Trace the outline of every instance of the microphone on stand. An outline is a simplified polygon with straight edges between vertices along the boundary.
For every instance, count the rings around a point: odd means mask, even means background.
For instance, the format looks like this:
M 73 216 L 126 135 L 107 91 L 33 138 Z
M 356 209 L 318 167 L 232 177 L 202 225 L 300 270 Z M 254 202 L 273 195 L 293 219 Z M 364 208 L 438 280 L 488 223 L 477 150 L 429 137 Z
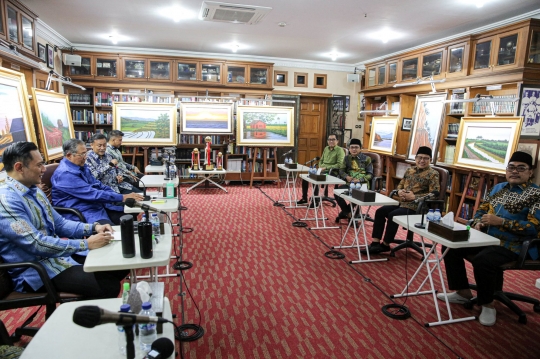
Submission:
M 116 165 L 111 161 L 110 163 L 109 161 L 109 166 L 116 168 L 119 172 L 120 171 L 123 176 L 127 176 L 131 177 L 135 179 L 129 172 L 125 171 Z M 136 180 L 141 182 L 143 185 L 143 197 L 144 195 L 143 201 L 149 201 L 151 197 L 146 194 L 146 189 L 147 189 L 143 181 L 141 180 L 137 177 Z
M 172 341 L 166 337 L 162 337 L 155 340 L 151 345 L 151 349 L 143 359 L 163 359 L 167 358 L 173 354 L 175 347 Z
M 73 322 L 78 325 L 88 328 L 92 328 L 98 325 L 109 323 L 114 323 L 117 325 L 128 325 L 150 323 L 167 323 L 168 320 L 155 316 L 147 316 L 121 312 L 120 313 L 108 311 L 97 306 L 81 306 L 76 308 L 73 315 Z
M 316 157 L 306 162 L 305 165 L 311 164 L 313 162 L 320 160 L 320 157 Z
M 159 209 L 155 207 L 150 206 L 146 204 L 135 201 L 135 199 L 131 198 L 127 198 L 124 203 L 127 206 L 132 208 L 135 207 L 143 209 L 145 211 L 158 212 L 156 213 L 166 214 L 166 212 Z
M 421 222 L 415 224 L 415 227 L 424 229 L 425 228 L 424 219 L 424 214 L 423 205 L 425 201 L 429 199 L 438 197 L 441 193 L 438 191 L 433 191 L 427 195 L 419 198 L 413 201 L 412 203 L 419 203 L 419 208 L 421 208 Z
M 290 154 L 294 152 L 294 149 L 293 149 L 289 150 L 289 151 L 284 153 L 282 156 L 282 157 L 286 157 L 285 156 Z

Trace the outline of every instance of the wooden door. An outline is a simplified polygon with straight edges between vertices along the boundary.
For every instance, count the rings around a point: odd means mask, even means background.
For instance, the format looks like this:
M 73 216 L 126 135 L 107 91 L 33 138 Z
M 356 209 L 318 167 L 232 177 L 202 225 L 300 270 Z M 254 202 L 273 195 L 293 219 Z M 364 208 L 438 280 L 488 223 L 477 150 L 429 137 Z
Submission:
M 312 159 L 321 155 L 325 145 L 326 145 L 325 136 L 326 121 L 327 113 L 326 109 L 327 99 L 318 97 L 301 97 L 300 102 L 300 110 L 298 134 L 298 147 L 297 151 L 298 157 L 298 163 L 303 164 Z

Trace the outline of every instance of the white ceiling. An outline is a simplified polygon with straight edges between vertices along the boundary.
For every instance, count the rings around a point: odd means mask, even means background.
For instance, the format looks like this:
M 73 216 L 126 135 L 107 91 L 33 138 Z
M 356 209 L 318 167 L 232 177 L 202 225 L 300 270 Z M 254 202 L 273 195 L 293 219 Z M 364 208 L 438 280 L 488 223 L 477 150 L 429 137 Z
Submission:
M 240 0 L 231 0 L 230 3 L 272 7 L 270 13 L 258 25 L 245 25 L 202 21 L 197 18 L 203 0 L 19 0 L 39 15 L 40 20 L 62 36 L 75 48 L 109 49 L 112 45 L 108 35 L 116 32 L 119 36 L 118 46 L 126 52 L 126 48 L 139 49 L 155 49 L 190 53 L 196 56 L 213 55 L 219 54 L 226 58 L 234 55 L 225 45 L 237 42 L 240 47 L 236 56 L 262 57 L 333 63 L 328 54 L 336 51 L 339 55 L 334 64 L 357 65 L 365 61 L 451 36 L 515 18 L 540 16 L 540 0 L 476 0 L 487 2 L 479 9 L 468 0 Z M 163 16 L 160 11 L 174 5 L 181 6 L 193 14 L 193 18 L 176 22 Z M 370 38 L 370 34 L 383 28 L 388 28 L 402 34 L 402 38 L 384 43 L 378 39 Z M 278 22 L 286 22 L 287 26 L 279 27 Z

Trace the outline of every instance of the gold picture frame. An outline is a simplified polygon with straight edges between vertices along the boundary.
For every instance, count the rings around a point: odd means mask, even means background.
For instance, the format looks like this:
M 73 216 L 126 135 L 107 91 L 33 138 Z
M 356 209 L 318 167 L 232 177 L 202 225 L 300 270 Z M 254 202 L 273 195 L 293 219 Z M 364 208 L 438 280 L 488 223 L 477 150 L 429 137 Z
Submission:
M 233 115 L 234 103 L 230 102 L 215 103 L 213 102 L 182 102 L 181 107 L 180 134 L 187 134 L 222 135 L 233 135 Z
M 382 116 L 378 117 L 373 117 L 371 122 L 370 139 L 369 137 L 368 150 L 370 152 L 374 152 L 385 155 L 393 155 L 395 151 L 398 128 L 399 118 L 398 116 Z
M 294 146 L 294 140 L 295 136 L 294 127 L 294 107 L 268 106 L 237 106 L 237 122 L 236 145 L 241 146 L 268 147 L 285 147 Z M 257 126 L 255 129 L 253 123 Z

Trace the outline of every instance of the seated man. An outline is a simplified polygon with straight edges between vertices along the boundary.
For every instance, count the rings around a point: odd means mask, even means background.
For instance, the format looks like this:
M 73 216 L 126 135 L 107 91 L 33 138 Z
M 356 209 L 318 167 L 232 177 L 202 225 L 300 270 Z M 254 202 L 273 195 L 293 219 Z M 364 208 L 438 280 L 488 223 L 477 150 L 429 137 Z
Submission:
M 143 193 L 140 189 L 136 188 L 126 181 L 125 182 L 122 173 L 124 171 L 116 167 L 111 166 L 110 164 L 116 164 L 111 155 L 107 153 L 106 154 L 107 142 L 106 136 L 102 134 L 97 134 L 92 137 L 91 142 L 92 150 L 87 152 L 86 164 L 94 177 L 105 185 L 110 187 L 116 192 L 121 194 L 136 193 Z
M 138 179 L 142 178 L 144 175 L 137 167 L 124 161 L 122 154 L 119 148 L 122 144 L 123 137 L 124 133 L 119 130 L 113 130 L 108 133 L 109 140 L 106 151 L 114 159 L 110 160 L 123 171 L 124 180 L 128 182 L 135 187 L 139 188 L 139 183 Z
M 328 144 L 323 151 L 318 164 L 322 172 L 328 172 L 333 169 L 338 170 L 342 164 L 345 156 L 345 152 L 341 147 L 337 146 L 337 138 L 335 134 L 329 135 L 327 140 Z M 308 204 L 308 198 L 307 198 L 309 183 L 306 181 L 302 181 L 302 199 L 296 202 L 299 205 Z M 314 197 L 318 195 L 318 187 L 315 187 L 315 192 L 313 193 Z M 326 197 L 328 193 L 328 186 L 325 190 Z M 314 202 L 311 204 L 315 204 Z
M 142 194 L 134 193 L 126 194 L 122 195 L 117 193 L 97 180 L 91 173 L 88 167 L 85 163 L 87 154 L 87 150 L 83 141 L 75 139 L 71 139 L 63 144 L 63 151 L 65 156 L 51 178 L 52 186 L 52 201 L 55 206 L 74 208 L 79 210 L 85 217 L 88 222 L 108 221 L 114 224 L 119 224 L 119 219 L 123 214 L 123 207 L 114 203 L 122 202 L 128 198 L 132 198 L 140 202 L 143 198 Z M 66 215 L 66 218 L 75 220 L 74 216 Z
M 0 255 L 6 263 L 30 261 L 41 262 L 58 291 L 80 294 L 90 298 L 117 298 L 120 288 L 120 281 L 127 275 L 128 271 L 86 273 L 80 265 L 69 256 L 76 253 L 99 248 L 111 243 L 112 238 L 110 225 L 90 224 L 66 220 L 53 209 L 44 193 L 37 187 L 45 170 L 44 162 L 36 145 L 31 142 L 16 142 L 4 149 L 2 161 L 8 176 L 6 180 L 0 187 Z M 17 268 L 9 271 L 16 291 L 23 292 L 40 292 L 44 284 L 35 270 L 31 268 Z M 81 239 L 85 236 L 90 236 L 86 239 Z M 59 237 L 71 238 L 66 240 Z M 94 231 L 98 234 L 91 235 Z
M 360 152 L 361 148 L 361 140 L 354 138 L 350 140 L 349 147 L 349 155 L 345 156 L 345 157 L 338 175 L 348 183 L 337 188 L 349 188 L 351 183 L 355 183 L 367 184 L 369 189 L 369 182 L 373 176 L 373 166 L 371 162 L 371 157 L 368 156 Z M 336 220 L 338 223 L 340 219 L 350 218 L 351 214 L 350 211 L 350 207 L 342 197 L 334 195 L 334 197 L 341 210 Z
M 416 166 L 410 167 L 405 173 L 397 187 L 400 204 L 399 206 L 383 206 L 377 209 L 374 220 L 372 235 L 372 242 L 369 248 L 370 253 L 373 254 L 390 251 L 390 243 L 392 243 L 398 230 L 398 224 L 393 221 L 393 216 L 400 215 L 414 214 L 417 208 L 417 204 L 414 201 L 431 193 L 440 192 L 440 186 L 439 173 L 430 167 L 430 163 L 432 156 L 432 151 L 430 147 L 423 146 L 418 149 L 415 159 Z M 385 228 L 386 221 L 386 229 L 382 244 L 381 241 Z
M 469 248 L 450 249 L 444 258 L 449 289 L 457 291 L 447 295 L 450 303 L 463 303 L 472 297 L 464 261 L 465 258 L 472 263 L 477 289 L 478 305 L 482 305 L 482 311 L 479 317 L 479 321 L 482 325 L 491 326 L 496 323 L 496 311 L 493 305 L 493 299 L 497 283 L 497 274 L 498 267 L 505 263 L 517 260 L 521 249 L 521 243 L 527 237 L 537 237 L 540 232 L 540 188 L 531 181 L 533 172 L 531 155 L 518 151 L 512 155 L 506 168 L 506 182 L 495 185 L 485 200 L 478 208 L 474 216 L 472 227 L 500 239 L 500 246 L 477 247 Z M 538 259 L 538 248 L 531 248 L 528 254 L 533 259 Z M 441 300 L 445 299 L 443 292 L 436 296 Z

